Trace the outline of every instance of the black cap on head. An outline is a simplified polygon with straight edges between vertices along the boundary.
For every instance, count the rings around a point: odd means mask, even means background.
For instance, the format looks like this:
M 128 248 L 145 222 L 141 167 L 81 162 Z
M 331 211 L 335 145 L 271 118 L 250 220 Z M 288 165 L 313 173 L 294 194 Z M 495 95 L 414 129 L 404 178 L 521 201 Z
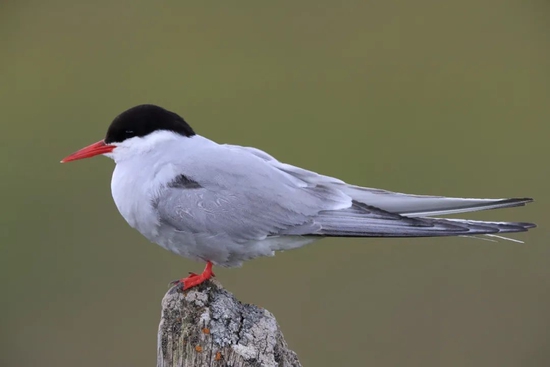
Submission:
M 134 137 L 143 137 L 155 131 L 162 130 L 172 131 L 183 136 L 189 137 L 195 135 L 193 129 L 187 124 L 183 118 L 178 115 L 159 106 L 145 104 L 133 107 L 123 112 L 115 118 L 109 127 L 105 139 L 105 143 L 121 142 Z

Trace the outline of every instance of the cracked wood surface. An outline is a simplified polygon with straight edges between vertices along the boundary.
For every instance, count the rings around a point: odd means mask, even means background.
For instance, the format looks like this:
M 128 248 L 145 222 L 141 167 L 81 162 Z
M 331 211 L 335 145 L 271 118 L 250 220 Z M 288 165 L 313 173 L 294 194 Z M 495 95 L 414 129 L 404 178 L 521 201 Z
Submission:
M 242 303 L 222 287 L 220 283 L 214 280 L 210 280 L 196 287 L 184 292 L 173 286 L 162 299 L 162 315 L 158 333 L 157 360 L 157 367 L 187 367 L 220 366 L 243 367 L 253 366 L 301 367 L 295 353 L 288 348 L 274 316 L 268 311 L 257 306 Z

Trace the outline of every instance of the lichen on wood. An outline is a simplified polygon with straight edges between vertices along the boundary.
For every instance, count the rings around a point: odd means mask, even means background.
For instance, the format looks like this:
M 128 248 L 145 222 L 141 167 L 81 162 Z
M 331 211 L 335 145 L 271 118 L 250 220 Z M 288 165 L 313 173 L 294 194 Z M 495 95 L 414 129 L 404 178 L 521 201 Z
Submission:
M 177 286 L 170 289 L 164 297 L 162 303 L 162 315 L 158 333 L 157 360 L 157 367 L 182 367 L 225 366 L 242 367 L 246 366 L 285 367 L 297 367 L 301 366 L 295 353 L 288 348 L 274 316 L 268 311 L 257 306 L 242 303 L 222 287 L 220 283 L 211 279 L 197 287 L 182 292 Z

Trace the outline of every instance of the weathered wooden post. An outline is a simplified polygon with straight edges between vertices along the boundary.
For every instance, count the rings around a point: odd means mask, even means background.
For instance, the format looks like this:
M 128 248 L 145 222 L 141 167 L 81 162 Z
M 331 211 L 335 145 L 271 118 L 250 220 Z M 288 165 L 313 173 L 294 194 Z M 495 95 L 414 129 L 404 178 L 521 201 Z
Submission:
M 253 305 L 243 304 L 227 291 L 214 279 L 184 292 L 172 287 L 162 299 L 162 315 L 158 332 L 157 367 L 201 367 L 205 366 L 260 367 L 301 367 L 296 354 L 288 348 L 274 316 L 269 311 Z

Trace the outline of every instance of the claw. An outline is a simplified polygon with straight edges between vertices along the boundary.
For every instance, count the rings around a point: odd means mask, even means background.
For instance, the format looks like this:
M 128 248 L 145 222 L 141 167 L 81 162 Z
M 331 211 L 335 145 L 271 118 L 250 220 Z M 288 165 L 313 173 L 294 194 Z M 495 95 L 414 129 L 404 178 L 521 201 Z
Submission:
M 189 272 L 190 275 L 188 277 L 170 282 L 170 286 L 176 286 L 178 285 L 182 287 L 182 290 L 186 290 L 193 287 L 198 285 L 211 278 L 212 277 L 216 277 L 212 271 L 212 262 L 208 261 L 204 270 L 201 274 L 197 274 L 192 272 Z

